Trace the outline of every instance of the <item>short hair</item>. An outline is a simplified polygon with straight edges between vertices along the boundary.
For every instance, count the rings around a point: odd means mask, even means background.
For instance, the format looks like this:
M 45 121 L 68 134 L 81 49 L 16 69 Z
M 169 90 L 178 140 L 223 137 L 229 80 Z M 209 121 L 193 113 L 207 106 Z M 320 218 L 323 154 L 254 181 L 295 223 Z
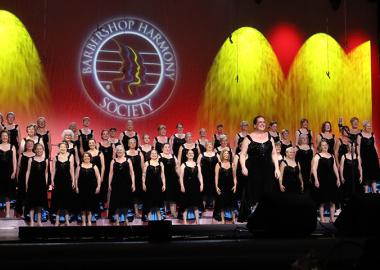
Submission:
M 322 123 L 321 131 L 324 132 L 326 131 L 326 125 L 329 124 L 330 126 L 330 132 L 332 128 L 331 122 L 330 121 L 326 121 Z
M 129 147 L 131 143 L 136 143 L 137 145 L 137 142 L 135 138 L 131 138 L 130 140 L 129 138 L 128 145 Z
M 9 112 L 6 114 L 6 118 L 7 117 L 11 115 L 14 117 L 16 117 L 15 113 L 13 112 Z
M 188 137 L 192 137 L 192 133 L 190 132 L 186 132 L 185 137 L 186 140 Z
M 118 130 L 114 127 L 112 127 L 108 130 L 111 131 L 116 131 Z
M 309 139 L 307 134 L 300 134 L 298 138 L 298 143 L 297 141 L 298 145 L 301 145 L 301 141 L 304 137 L 307 141 L 308 144 L 309 142 L 308 141 Z
M 216 129 L 217 127 L 217 129 L 221 127 L 222 128 L 225 126 L 222 124 L 217 124 Z
M 363 125 L 364 128 L 368 126 L 371 122 L 367 120 L 363 121 L 362 125 Z
M 248 121 L 244 120 L 240 122 L 240 126 L 243 127 L 241 126 L 246 126 L 247 125 L 248 126 L 249 125 Z
M 225 152 L 229 152 L 229 150 L 227 149 L 223 149 L 220 154 L 220 159 L 223 160 L 223 157 Z M 228 154 L 228 161 L 230 161 L 230 154 Z
M 90 157 L 90 162 L 92 162 L 93 157 L 91 153 L 87 151 L 85 152 L 84 152 L 82 157 L 82 161 L 84 161 L 85 154 L 86 155 Z
M 281 131 L 281 135 L 285 134 L 283 133 L 288 133 L 289 135 L 289 130 L 288 129 L 284 129 Z
M 65 129 L 62 133 L 61 137 L 62 137 L 63 140 L 65 136 L 68 135 L 70 135 L 73 139 L 74 135 L 74 132 L 70 129 Z
M 269 127 L 271 127 L 276 124 L 278 124 L 278 122 L 274 120 L 269 123 Z
M 118 145 L 117 147 L 116 145 L 115 152 L 117 152 L 119 150 L 123 150 L 121 151 L 125 152 L 125 149 L 123 145 Z
M 10 139 L 9 138 L 10 135 L 8 131 L 4 129 L 4 131 L 3 129 L 0 133 L 0 137 L 2 137 L 3 133 L 7 134 L 8 136 L 8 143 Z
M 166 126 L 162 124 L 159 125 L 157 130 L 159 131 L 163 129 L 166 129 Z
M 82 118 L 82 122 L 85 120 L 89 120 L 90 122 L 90 117 L 88 116 L 86 116 Z
M 308 122 L 309 122 L 308 119 L 304 118 L 303 117 L 300 121 L 301 127 L 303 123 Z
M 259 118 L 261 118 L 265 119 L 264 116 L 260 115 L 256 115 L 258 116 L 254 117 L 253 122 L 254 125 L 256 125 L 258 121 Z
M 352 125 L 354 121 L 359 121 L 359 119 L 355 116 L 350 119 L 350 122 Z
M 182 126 L 183 129 L 183 124 L 181 123 L 177 123 L 176 128 L 179 128 L 179 126 Z
M 40 143 L 36 143 L 35 145 L 34 143 L 34 150 L 33 148 L 34 152 L 36 150 L 38 146 L 41 146 L 44 151 L 45 151 L 45 149 L 44 145 Z
M 37 125 L 35 123 L 31 123 L 27 125 L 26 130 L 28 130 L 28 129 L 33 127 L 35 130 Z
M 67 142 L 65 141 L 60 142 L 58 144 L 58 149 L 62 144 L 66 146 L 66 148 L 69 148 L 69 146 Z

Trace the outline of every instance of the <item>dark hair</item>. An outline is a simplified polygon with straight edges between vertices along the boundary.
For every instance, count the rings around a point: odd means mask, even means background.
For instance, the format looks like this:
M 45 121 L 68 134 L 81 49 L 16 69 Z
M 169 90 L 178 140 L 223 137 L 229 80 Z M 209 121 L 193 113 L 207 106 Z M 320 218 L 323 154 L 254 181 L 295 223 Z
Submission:
M 87 151 L 88 152 L 84 152 L 82 158 L 82 163 L 84 159 L 84 156 L 87 155 L 90 157 L 90 161 L 91 163 L 93 158 L 91 153 Z
M 118 130 L 114 127 L 113 127 L 108 130 L 110 131 L 114 131 Z
M 223 129 L 224 125 L 222 124 L 217 124 L 216 128 L 218 128 L 222 127 Z
M 3 129 L 0 133 L 0 135 L 1 137 L 3 133 L 6 133 L 9 137 L 10 135 L 8 131 L 4 129 L 4 131 Z
M 278 124 L 277 121 L 271 121 L 269 124 L 270 127 L 276 124 Z
M 40 143 L 37 143 L 35 144 L 34 145 L 33 151 L 35 152 L 36 148 L 39 146 L 41 146 L 45 152 L 45 148 L 44 145 Z
M 330 133 L 331 131 L 332 126 L 330 121 L 326 121 L 322 123 L 321 131 L 323 132 L 327 131 L 326 130 L 325 126 L 328 124 L 330 125 Z
M 66 146 L 68 150 L 69 146 L 67 142 L 65 141 L 61 141 L 63 142 L 58 143 L 58 149 L 62 144 L 66 145 Z
M 308 119 L 304 118 L 303 117 L 300 121 L 301 127 L 304 122 L 309 122 Z
M 359 121 L 359 119 L 355 116 L 356 117 L 352 117 L 350 120 L 351 125 L 354 121 Z
M 261 118 L 265 119 L 264 116 L 261 115 L 257 115 L 253 120 L 253 124 L 256 125 L 258 121 L 259 118 Z

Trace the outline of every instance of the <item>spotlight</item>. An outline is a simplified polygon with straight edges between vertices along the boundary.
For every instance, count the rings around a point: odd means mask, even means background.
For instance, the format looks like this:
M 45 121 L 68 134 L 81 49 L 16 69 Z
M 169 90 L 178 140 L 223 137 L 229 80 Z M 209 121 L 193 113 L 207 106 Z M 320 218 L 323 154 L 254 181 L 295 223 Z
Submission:
M 234 43 L 232 39 L 232 35 L 231 33 L 228 37 L 228 39 L 229 39 L 231 44 L 233 44 Z
M 330 72 L 328 71 L 327 70 L 326 74 L 329 79 L 330 79 Z

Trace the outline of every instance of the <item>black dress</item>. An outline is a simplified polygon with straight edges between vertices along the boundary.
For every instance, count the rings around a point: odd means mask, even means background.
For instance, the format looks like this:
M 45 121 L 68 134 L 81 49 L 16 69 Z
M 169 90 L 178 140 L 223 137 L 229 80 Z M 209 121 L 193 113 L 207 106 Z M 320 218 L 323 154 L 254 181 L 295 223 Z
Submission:
M 232 161 L 233 159 L 233 152 L 231 148 L 229 146 L 228 148 L 228 152 L 230 157 L 229 157 L 230 159 L 228 160 Z M 217 153 L 220 157 L 222 151 L 221 147 L 217 147 L 219 148 L 216 148 Z
M 376 151 L 375 146 L 375 142 L 374 137 L 372 132 L 371 137 L 367 138 L 362 135 L 362 133 L 359 133 L 359 136 L 361 136 L 360 147 L 360 155 L 362 159 L 363 182 L 364 186 L 370 184 L 379 180 L 380 176 L 380 172 L 378 154 Z
M 292 146 L 292 144 L 291 140 L 289 144 L 285 144 L 281 141 L 280 140 L 281 145 L 281 149 L 280 154 L 285 157 L 286 155 L 286 149 Z
M 176 170 L 176 161 L 174 157 L 168 158 L 161 156 L 160 158 L 160 162 L 162 162 L 164 166 L 165 179 L 166 183 L 165 200 L 167 202 L 176 202 L 178 201 L 180 189 L 178 177 Z
M 283 159 L 283 161 L 285 165 L 283 173 L 283 179 L 282 183 L 285 188 L 285 192 L 290 193 L 301 193 L 301 186 L 299 176 L 299 167 L 297 166 L 293 167 L 288 165 L 287 161 Z
M 264 193 L 270 192 L 274 191 L 273 190 L 274 165 L 272 159 L 272 153 L 273 147 L 272 142 L 269 135 L 267 141 L 263 143 L 259 143 L 252 140 L 252 138 L 248 134 L 249 143 L 247 152 L 248 156 L 247 162 L 248 176 L 248 194 L 250 202 L 253 204 L 259 201 Z
M 93 138 L 93 129 L 92 131 L 91 129 L 89 134 L 83 134 L 81 128 L 79 131 L 79 139 L 82 146 L 84 152 L 87 152 L 89 150 L 89 146 L 88 144 L 89 140 Z
M 333 155 L 334 155 L 335 140 L 335 136 L 336 135 L 332 134 L 332 138 L 328 139 L 324 137 L 322 133 L 318 134 L 320 135 L 321 139 L 327 142 L 328 146 L 328 152 Z
M 216 154 L 213 156 L 209 157 L 204 155 L 204 153 L 203 153 L 200 161 L 202 177 L 203 177 L 203 181 L 204 185 L 203 194 L 206 199 L 206 201 L 213 201 L 216 195 L 215 184 L 215 167 L 218 162 L 218 159 Z
M 221 146 L 220 140 L 218 139 L 216 134 L 214 134 L 214 149 L 216 149 L 220 146 Z
M 169 138 L 166 139 L 168 140 L 164 143 L 159 142 L 157 137 L 154 138 L 155 142 L 155 149 L 159 154 L 163 152 L 163 148 L 164 144 L 169 143 Z
M 164 206 L 164 194 L 162 191 L 162 182 L 161 173 L 162 169 L 160 164 L 156 166 L 152 165 L 151 165 L 150 161 L 148 161 L 148 165 L 146 171 L 146 181 L 145 179 L 146 190 L 144 202 L 144 207 L 148 212 L 152 209 L 155 208 L 160 208 Z
M 219 162 L 220 170 L 219 168 L 218 182 L 218 186 L 221 192 L 221 194 L 220 195 L 216 195 L 215 208 L 214 212 L 217 212 L 221 210 L 233 209 L 235 206 L 234 202 L 235 196 L 235 195 L 232 190 L 232 189 L 234 185 L 233 173 L 232 164 L 230 161 L 230 167 L 227 169 L 223 168 L 221 162 Z
M 277 136 L 272 136 L 271 134 L 272 139 L 273 137 L 274 143 L 276 143 L 280 141 L 280 135 L 277 131 L 276 134 L 277 132 Z
M 343 184 L 343 193 L 344 199 L 348 199 L 353 195 L 362 193 L 363 190 L 359 180 L 359 166 L 358 160 L 357 158 L 351 159 L 347 159 L 346 155 L 344 155 L 345 157 L 343 167 L 343 179 L 344 177 L 345 181 Z
M 309 146 L 311 147 L 313 145 L 312 140 L 311 130 L 308 130 L 307 128 L 307 132 L 309 133 L 302 133 L 301 130 L 297 130 L 297 131 L 299 134 L 300 135 L 304 134 L 307 135 L 308 141 Z
M 298 146 L 297 145 L 298 150 L 297 150 L 295 159 L 297 163 L 299 163 L 301 170 L 302 179 L 304 184 L 304 193 L 308 194 L 311 190 L 312 186 L 311 177 L 311 164 L 313 157 L 313 150 L 310 148 L 306 150 L 302 149 Z
M 317 200 L 320 204 L 324 203 L 333 202 L 337 202 L 338 191 L 336 175 L 335 176 L 334 167 L 335 160 L 332 155 L 328 158 L 322 157 L 319 153 L 317 154 L 320 158 L 318 163 L 317 172 L 319 183 L 319 188 L 317 191 Z
M 206 146 L 199 141 L 199 139 L 196 141 L 199 146 L 200 152 L 201 155 L 203 153 L 206 152 Z
M 189 150 L 192 150 L 194 153 L 194 160 L 195 162 L 198 158 L 199 153 L 198 152 L 197 144 L 194 144 L 194 147 L 190 149 L 186 148 L 185 149 L 185 144 L 183 144 L 182 147 L 181 164 L 182 164 L 188 161 L 187 154 Z
M 198 166 L 193 167 L 189 167 L 186 162 L 185 164 L 184 162 L 185 167 L 184 170 L 183 182 L 185 190 L 185 193 L 182 193 L 182 200 L 181 207 L 184 209 L 195 208 L 199 208 L 202 203 L 201 199 L 200 184 L 198 176 Z
M 123 145 L 125 150 L 129 149 L 129 140 L 134 139 L 136 140 L 136 146 L 135 148 L 137 151 L 139 143 L 138 139 L 138 135 L 136 131 L 135 134 L 135 135 L 131 137 L 128 136 L 125 131 L 123 132 L 122 143 Z
M 241 149 L 240 146 L 243 141 L 245 137 L 246 136 L 241 136 L 240 133 L 237 133 L 238 138 L 235 154 L 236 154 L 240 153 Z
M 73 194 L 72 181 L 70 171 L 70 160 L 71 154 L 69 154 L 67 160 L 63 162 L 59 160 L 57 155 L 55 159 L 55 168 L 54 185 L 54 189 L 52 193 L 52 201 L 51 208 L 52 212 L 56 212 L 59 210 L 72 210 Z
M 13 194 L 13 189 L 14 185 L 11 178 L 13 170 L 13 152 L 12 150 L 14 146 L 10 143 L 10 149 L 6 151 L 0 150 L 0 198 L 4 198 L 5 197 L 10 198 Z
M 239 201 L 240 201 L 247 197 L 246 196 L 245 191 L 246 193 L 246 189 L 248 178 L 248 177 L 242 174 L 242 168 L 240 163 L 240 159 L 241 159 L 240 153 L 237 154 L 237 155 L 239 159 L 238 162 L 236 170 L 237 183 L 236 200 Z
M 16 211 L 21 215 L 23 215 L 23 208 L 25 205 L 26 201 L 26 174 L 30 157 L 26 156 L 22 152 L 21 157 L 20 164 L 17 182 L 18 186 L 17 193 L 17 200 Z
M 146 152 L 146 151 L 143 150 L 141 146 L 139 146 L 139 152 L 140 150 L 143 155 L 144 159 L 144 164 L 145 162 L 150 160 L 151 150 Z
M 49 131 L 46 131 L 46 133 L 41 135 L 37 133 L 37 134 L 39 137 L 39 142 L 42 138 L 42 142 L 44 146 L 45 152 L 45 156 L 48 160 L 50 158 L 49 143 Z
M 340 145 L 338 150 L 338 154 L 339 162 L 341 161 L 341 157 L 344 155 L 348 153 L 348 144 L 344 144 L 341 138 L 339 138 L 340 142 Z
M 40 162 L 35 160 L 33 156 L 31 163 L 30 173 L 28 182 L 27 199 L 27 204 L 28 208 L 35 208 L 39 207 L 43 208 L 47 208 L 48 204 L 47 192 L 47 188 L 46 169 L 46 159 Z
M 79 209 L 82 211 L 96 211 L 98 208 L 96 196 L 97 180 L 94 167 L 94 163 L 91 168 L 83 168 L 81 165 L 79 171 L 78 183 L 79 195 L 78 193 L 79 205 Z
M 173 153 L 177 158 L 178 156 L 179 149 L 185 142 L 186 144 L 186 140 L 184 136 L 181 140 L 181 138 L 178 138 L 174 133 L 173 138 Z
M 19 149 L 18 134 L 18 125 L 17 123 L 13 129 L 7 129 L 7 130 L 9 133 L 9 143 L 15 147 L 16 151 L 17 154 Z
M 104 160 L 104 174 L 100 192 L 100 202 L 105 203 L 107 202 L 108 189 L 109 181 L 110 164 L 113 158 L 113 149 L 112 145 L 106 147 L 99 143 L 99 151 L 103 154 Z
M 113 174 L 111 186 L 111 192 L 109 210 L 109 216 L 112 216 L 116 210 L 133 209 L 133 203 L 132 182 L 128 160 L 128 158 L 125 162 L 120 163 L 114 160 L 113 169 Z
M 135 187 L 134 198 L 134 202 L 137 203 L 142 201 L 143 192 L 142 189 L 142 174 L 141 159 L 140 152 L 138 152 L 138 154 L 134 156 L 127 155 L 127 159 L 128 158 L 131 160 L 133 167 L 135 178 Z

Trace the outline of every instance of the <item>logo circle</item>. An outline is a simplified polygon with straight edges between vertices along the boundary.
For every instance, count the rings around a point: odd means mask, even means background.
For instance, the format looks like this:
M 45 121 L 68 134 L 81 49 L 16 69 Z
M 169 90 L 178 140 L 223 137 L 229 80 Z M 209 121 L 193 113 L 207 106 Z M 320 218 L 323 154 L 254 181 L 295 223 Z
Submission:
M 173 93 L 177 76 L 177 65 L 175 53 L 171 44 L 164 34 L 155 26 L 143 20 L 131 17 L 115 19 L 97 27 L 96 31 L 88 37 L 81 52 L 80 61 L 80 75 L 84 92 L 91 102 L 101 110 L 109 115 L 118 118 L 141 118 L 155 113 L 165 105 Z

